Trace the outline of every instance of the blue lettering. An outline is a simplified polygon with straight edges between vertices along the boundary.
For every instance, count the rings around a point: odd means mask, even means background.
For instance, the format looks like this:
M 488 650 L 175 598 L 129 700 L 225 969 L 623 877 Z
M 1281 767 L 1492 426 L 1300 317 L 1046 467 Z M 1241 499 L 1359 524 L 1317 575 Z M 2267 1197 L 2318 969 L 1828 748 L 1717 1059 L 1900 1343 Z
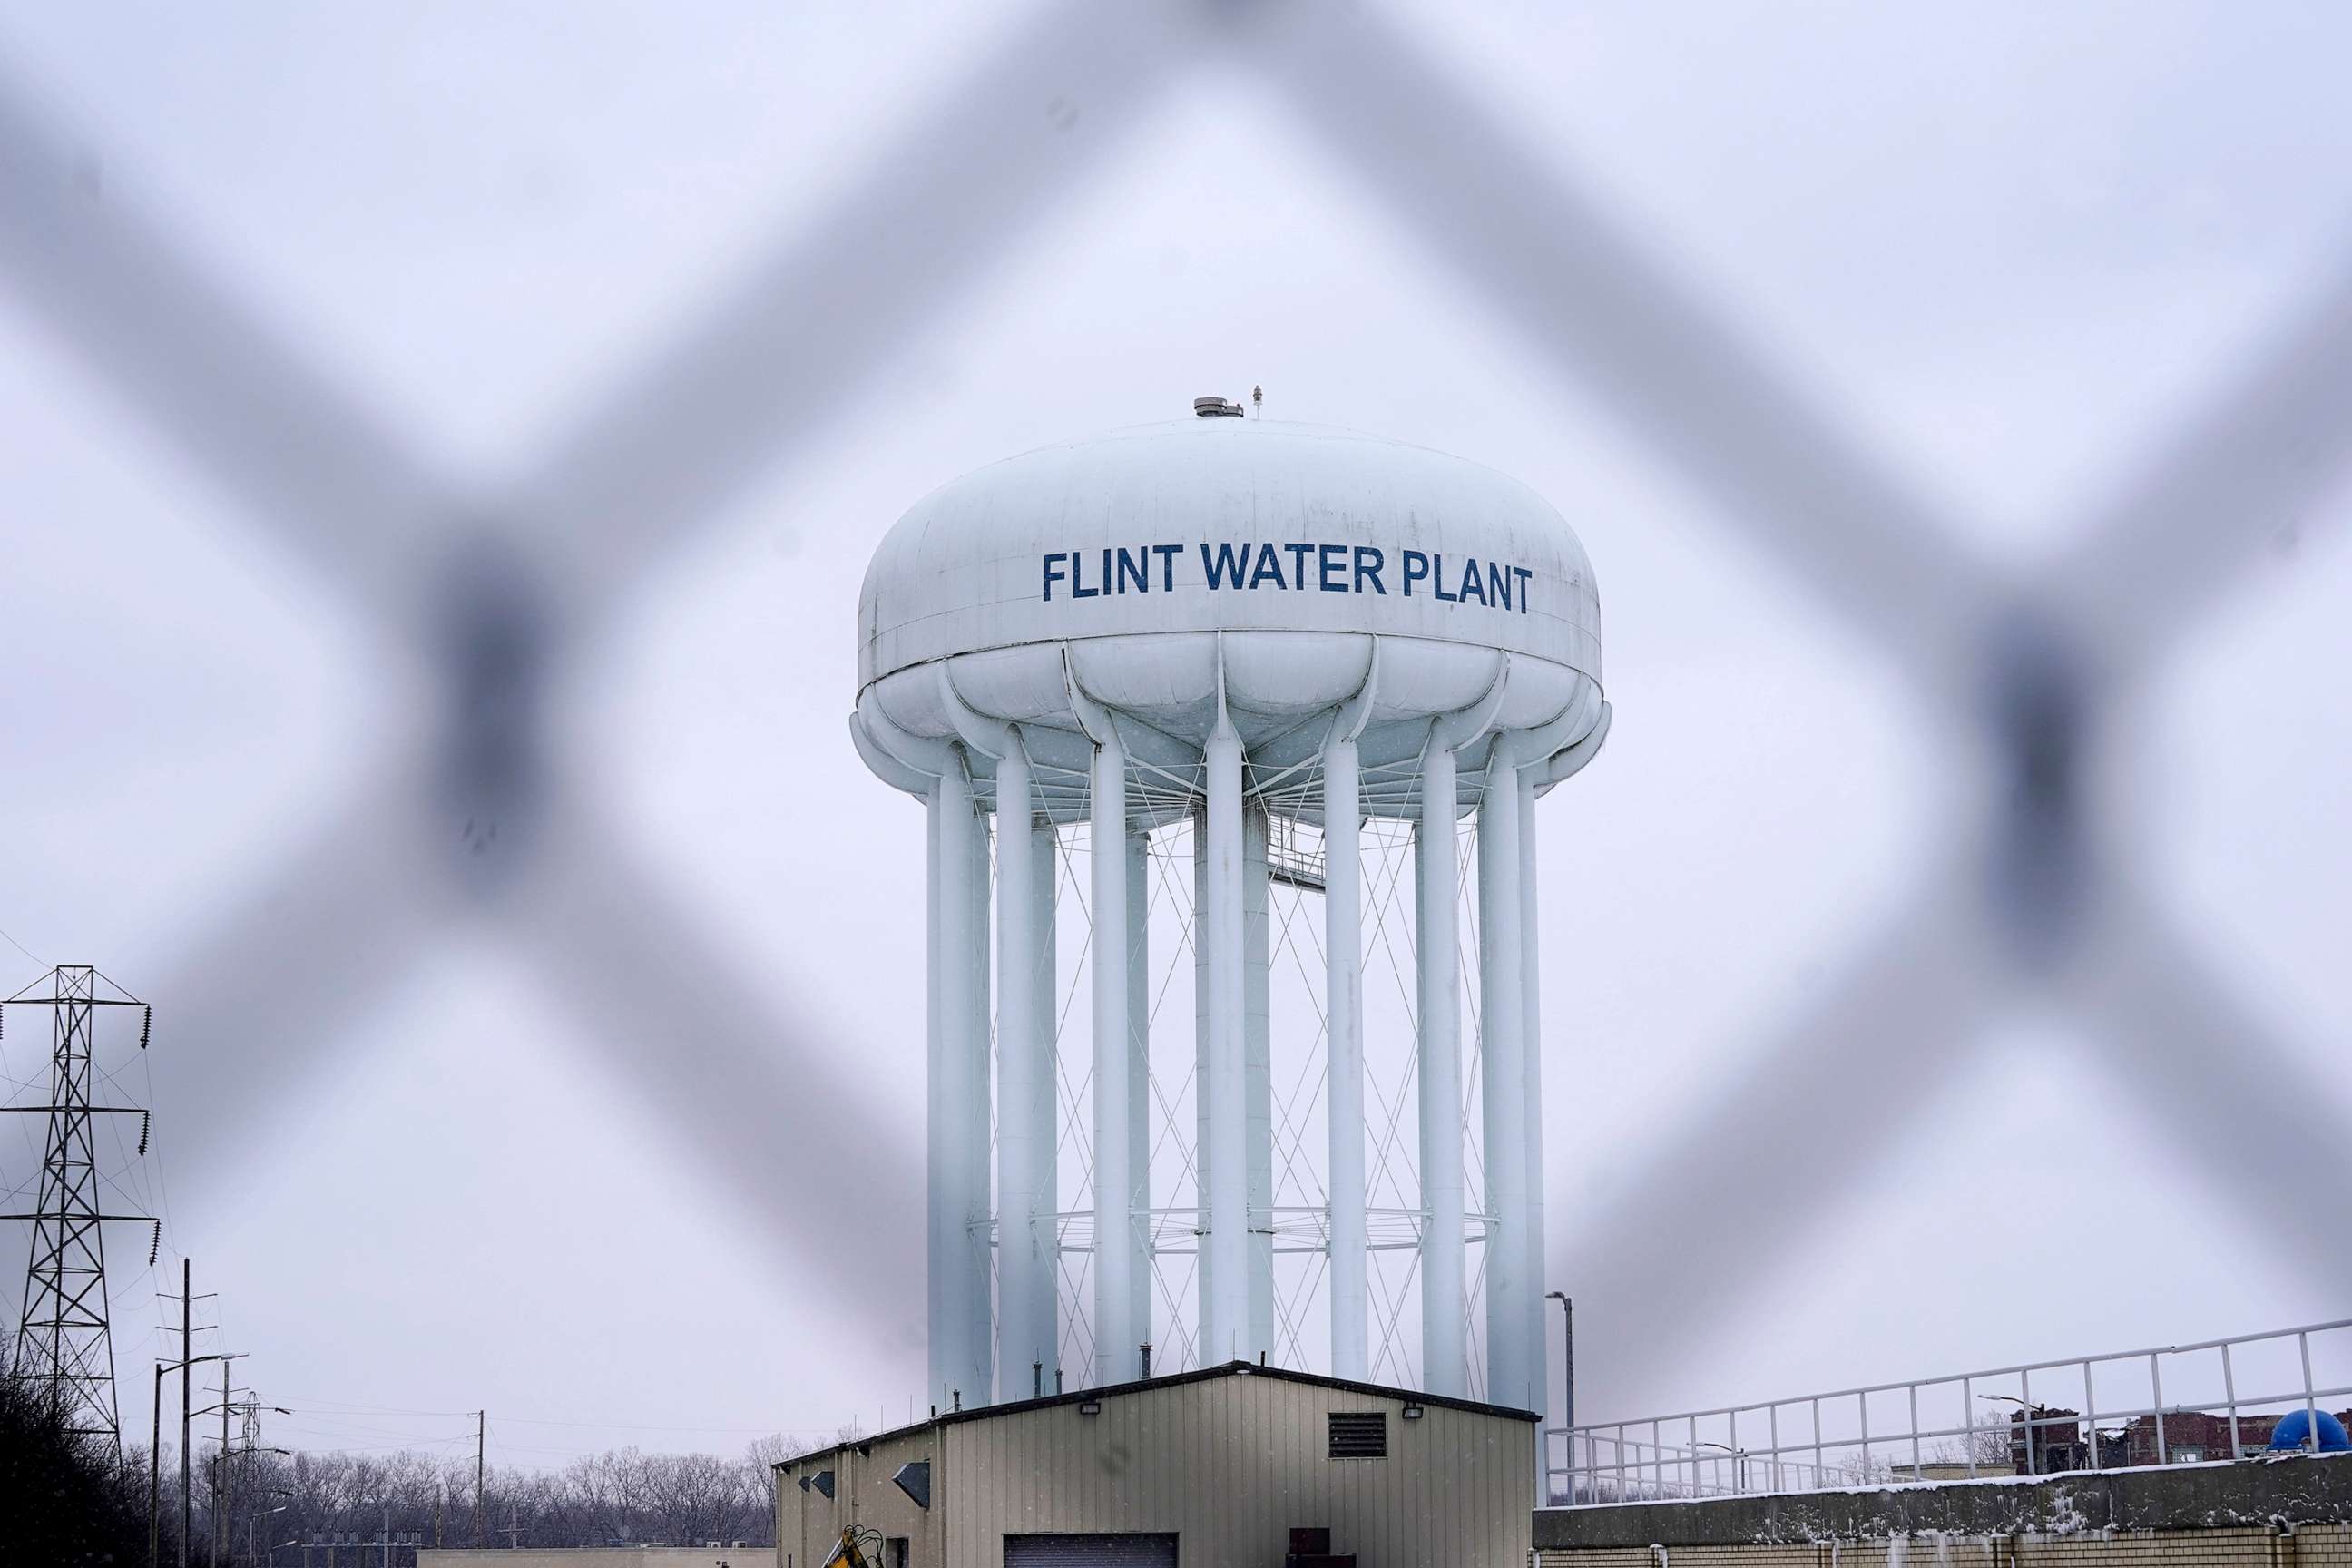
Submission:
M 1339 580 L 1346 566 L 1346 546 L 1333 544 L 1325 544 L 1318 547 L 1318 587 L 1320 593 L 1347 592 L 1346 583 Z
M 1236 588 L 1243 587 L 1243 574 L 1248 563 L 1248 546 L 1216 545 L 1212 555 L 1212 546 L 1204 542 L 1200 547 L 1208 585 L 1213 589 L 1226 586 Z
M 1362 544 L 1249 542 L 1199 544 L 1204 579 L 1209 589 L 1307 589 L 1311 585 L 1320 592 L 1387 595 L 1387 553 L 1382 548 Z M 1158 556 L 1161 592 L 1174 592 L 1177 559 L 1190 547 L 1183 544 L 1102 547 L 1098 574 L 1089 582 L 1085 552 L 1045 552 L 1040 558 L 1040 600 L 1052 602 L 1058 584 L 1066 598 L 1076 599 L 1152 592 L 1152 557 Z M 1443 552 L 1402 551 L 1400 595 L 1411 598 L 1415 584 L 1425 584 L 1431 595 L 1447 603 L 1475 602 L 1490 608 L 1530 614 L 1534 570 L 1472 556 L 1464 558 L 1457 582 L 1447 571 Z

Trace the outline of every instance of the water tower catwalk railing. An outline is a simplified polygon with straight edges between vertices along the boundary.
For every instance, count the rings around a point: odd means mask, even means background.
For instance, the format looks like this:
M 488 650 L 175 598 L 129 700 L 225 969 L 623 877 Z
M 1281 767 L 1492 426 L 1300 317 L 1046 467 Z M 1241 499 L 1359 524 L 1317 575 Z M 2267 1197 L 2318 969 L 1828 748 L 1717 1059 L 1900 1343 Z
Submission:
M 1497 730 L 1512 657 L 1498 651 L 1485 698 L 1410 727 L 1386 724 L 1369 760 L 1359 752 L 1379 685 L 1379 660 L 1354 698 L 1244 742 L 1222 682 L 1197 749 L 1067 683 L 1067 723 L 1006 723 L 965 703 L 944 660 L 934 671 L 953 738 L 911 734 L 865 698 L 851 728 L 871 768 L 926 802 L 929 852 L 929 1296 L 934 1392 L 944 1407 L 1138 1375 L 1150 1342 L 1155 1371 L 1257 1356 L 1526 1407 L 1543 1405 L 1540 1064 L 1528 1044 L 1536 1037 L 1534 800 L 1599 752 L 1610 715 L 1593 687 L 1542 724 Z M 1374 1041 L 1402 1064 L 1367 1107 L 1365 966 L 1369 952 L 1400 983 Z M 1313 1010 L 1294 1032 L 1273 1028 L 1275 958 L 1286 955 Z M 1195 1046 L 1181 1073 L 1171 1044 L 1189 1010 Z M 1317 1269 L 1277 1290 L 1277 1259 L 1315 1260 Z M 1328 1308 L 1323 1342 L 1301 1322 L 1318 1293 Z

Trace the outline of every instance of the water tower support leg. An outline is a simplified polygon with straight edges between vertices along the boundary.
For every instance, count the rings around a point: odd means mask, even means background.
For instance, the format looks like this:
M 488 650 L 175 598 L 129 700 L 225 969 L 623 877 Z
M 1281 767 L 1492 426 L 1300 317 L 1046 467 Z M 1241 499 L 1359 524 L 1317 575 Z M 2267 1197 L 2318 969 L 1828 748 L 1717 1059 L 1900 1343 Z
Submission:
M 1456 808 L 1456 762 L 1451 749 L 1433 743 L 1423 756 L 1422 811 L 1415 836 L 1416 936 L 1420 1029 L 1419 1125 L 1424 1221 L 1422 1241 L 1423 1387 L 1433 1393 L 1461 1396 L 1466 1386 L 1464 1168 L 1459 1047 Z
M 1152 1331 L 1153 1287 L 1152 1283 L 1149 1109 L 1150 1097 L 1150 971 L 1149 960 L 1150 830 L 1136 826 L 1126 838 L 1129 965 L 1128 1004 L 1129 1065 L 1127 1101 L 1129 1131 L 1129 1185 L 1135 1223 L 1132 1249 L 1132 1316 L 1124 1340 L 1128 1354 L 1139 1354 L 1140 1344 L 1155 1340 Z
M 1367 1253 L 1360 952 L 1360 768 L 1355 742 L 1335 739 L 1327 746 L 1324 762 L 1325 878 L 1330 1215 L 1328 1257 L 1333 1374 L 1349 1380 L 1368 1378 Z
M 950 1144 L 944 1042 L 947 1037 L 942 1002 L 942 885 L 941 827 L 949 787 L 945 779 L 935 779 L 926 796 L 927 900 L 926 904 L 927 1066 L 926 1078 L 926 1264 L 928 1366 L 930 1398 L 937 1405 L 946 1401 L 954 1379 L 956 1328 L 948 1310 L 949 1256 L 946 1243 L 954 1232 L 947 1218 L 951 1184 L 948 1178 Z
M 967 1404 L 988 1405 L 992 1397 L 994 1351 L 992 1311 L 993 1266 L 991 1152 L 991 1110 L 993 1092 L 992 1036 L 993 986 L 991 958 L 991 821 L 974 813 L 969 840 L 969 919 L 966 960 L 969 990 L 963 1042 L 966 1098 L 961 1101 L 959 1138 L 963 1152 L 963 1249 L 958 1290 L 966 1323 L 967 1364 L 961 1383 Z
M 1018 1397 L 1027 1397 L 1032 1384 L 1021 1382 L 1024 1366 L 1034 1362 L 1048 1367 L 1059 1366 L 1058 1332 L 1059 1229 L 1057 1220 L 1059 1199 L 1057 1151 L 1059 1138 L 1057 935 L 1056 907 L 1061 847 L 1054 826 L 1042 823 L 1032 829 L 1035 868 L 1034 931 L 1036 965 L 1035 1058 L 1042 1079 L 1037 1124 L 1044 1141 L 1037 1157 L 1037 1244 L 1042 1286 L 1034 1302 L 1033 1342 L 1041 1349 L 1008 1374 Z
M 985 1207 L 985 1193 L 972 1192 L 972 1173 L 985 1152 L 971 1149 L 970 1107 L 988 1086 L 973 1070 L 984 1062 L 985 1037 L 973 1037 L 982 1004 L 977 986 L 987 938 L 974 875 L 975 851 L 985 856 L 985 831 L 973 812 L 970 785 L 959 752 L 930 795 L 933 836 L 929 988 L 932 1003 L 929 1036 L 928 1262 L 933 1392 L 945 1408 L 956 1394 L 984 1403 L 989 1392 L 986 1276 L 979 1272 L 980 1297 L 974 1301 L 972 1218 Z
M 1491 1403 L 1534 1408 L 1540 1393 L 1527 1374 L 1527 1196 L 1525 1188 L 1523 1030 L 1525 998 L 1521 970 L 1519 796 L 1507 738 L 1496 739 L 1478 810 L 1478 864 L 1481 1093 L 1486 1210 L 1496 1221 L 1487 1241 L 1485 1283 L 1487 1369 L 1486 1396 Z
M 1133 1347 L 1119 1342 L 1134 1316 L 1136 1282 L 1132 1271 L 1136 1216 L 1130 1190 L 1129 914 L 1125 753 L 1114 730 L 1099 736 L 1093 765 L 1090 821 L 1092 1012 L 1095 1236 L 1095 1382 L 1131 1381 Z
M 1244 812 L 1244 986 L 1246 1018 L 1244 1058 L 1248 1170 L 1248 1337 L 1244 1346 L 1244 1358 L 1255 1360 L 1275 1351 L 1273 1300 L 1273 1121 L 1271 1084 L 1269 821 L 1263 806 L 1251 805 Z
M 1534 770 L 1517 770 L 1520 866 L 1519 890 L 1521 911 L 1519 936 L 1523 994 L 1522 1036 L 1523 1086 L 1520 1109 L 1526 1123 L 1523 1137 L 1525 1179 L 1527 1356 L 1538 1409 L 1542 1410 L 1549 1389 L 1544 1292 L 1549 1288 L 1547 1267 L 1542 1055 Z
M 1038 1299 L 1053 1288 L 1040 1249 L 1039 1215 L 1053 1206 L 1040 1193 L 1044 1165 L 1053 1148 L 1050 1043 L 1041 1042 L 1037 1022 L 1043 1005 L 1037 984 L 1039 947 L 1037 885 L 1042 879 L 1032 815 L 1031 771 L 1025 757 L 1016 746 L 998 760 L 996 781 L 997 902 L 1000 934 L 997 953 L 997 1035 L 999 1058 L 997 1269 L 999 1398 L 1025 1397 L 1025 1372 L 1033 1362 L 1047 1359 L 1048 1345 L 1037 1342 Z
M 1222 716 L 1205 748 L 1207 796 L 1196 925 L 1205 960 L 1206 994 L 1202 1030 L 1202 1072 L 1196 1091 L 1204 1100 L 1206 1182 L 1201 1260 L 1204 1268 L 1201 1354 L 1203 1365 L 1244 1356 L 1249 1328 L 1249 1274 L 1247 1123 L 1242 752 L 1239 736 Z

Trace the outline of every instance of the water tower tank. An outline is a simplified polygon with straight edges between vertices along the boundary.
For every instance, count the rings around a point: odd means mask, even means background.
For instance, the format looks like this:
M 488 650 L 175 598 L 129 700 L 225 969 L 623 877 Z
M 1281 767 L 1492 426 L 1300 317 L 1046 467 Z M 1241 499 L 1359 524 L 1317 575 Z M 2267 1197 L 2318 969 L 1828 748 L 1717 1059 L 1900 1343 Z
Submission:
M 1086 1346 L 1080 1379 L 1123 1381 L 1157 1338 L 1160 1370 L 1301 1350 L 1277 1335 L 1275 1258 L 1307 1252 L 1328 1263 L 1328 1371 L 1367 1377 L 1384 1316 L 1368 1281 L 1367 1256 L 1387 1246 L 1417 1253 L 1418 1387 L 1540 1409 L 1545 1389 L 1538 1035 L 1534 973 L 1533 801 L 1595 753 L 1606 733 L 1597 593 L 1583 546 L 1556 510 L 1524 485 L 1458 458 L 1344 430 L 1236 417 L 1205 398 L 1199 416 L 1041 448 L 958 479 L 912 507 L 877 550 L 861 592 L 855 740 L 875 772 L 929 805 L 930 1376 L 939 1403 L 1025 1396 Z M 1420 1190 L 1401 1205 L 1367 1187 L 1363 1055 L 1367 833 L 1410 842 L 1412 990 L 1406 1033 L 1420 1109 L 1412 1160 Z M 1273 1129 L 1288 1112 L 1268 1082 L 1268 886 L 1318 902 L 1325 1203 L 1275 1202 Z M 1154 1034 L 1150 867 L 1177 836 L 1192 841 L 1184 927 L 1196 963 L 1191 1051 Z M 1181 1181 L 1156 1166 L 1151 1102 L 1179 1073 L 1193 1088 L 1198 1121 Z M 1065 1039 L 1056 931 L 1084 920 L 1088 995 Z M 1461 897 L 1476 900 L 1478 1027 L 1465 1040 Z M 1090 1161 L 1090 1202 L 1061 1204 L 1056 1153 L 1076 1133 Z M 1484 1247 L 1485 1365 L 1466 1356 L 1471 1246 Z M 1473 1120 L 1483 1183 L 1456 1180 Z M 1084 1050 L 1085 1103 L 1066 1092 L 1075 1050 Z M 1183 1257 L 1194 1289 L 1175 1291 L 1161 1270 Z M 1482 1087 L 1475 1118 L 1464 1100 L 1467 1067 Z M 1071 1262 L 1083 1261 L 1089 1289 L 1066 1289 Z M 1475 881 L 1458 861 L 1473 826 Z

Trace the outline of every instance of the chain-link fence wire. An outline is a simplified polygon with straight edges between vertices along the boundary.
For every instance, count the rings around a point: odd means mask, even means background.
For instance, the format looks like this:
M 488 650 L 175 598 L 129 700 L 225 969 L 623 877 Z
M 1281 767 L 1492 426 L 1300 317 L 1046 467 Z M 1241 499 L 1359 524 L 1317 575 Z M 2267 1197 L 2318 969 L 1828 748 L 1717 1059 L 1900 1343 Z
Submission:
M 1643 1339 L 1613 1348 L 1628 1375 L 1700 1332 L 1822 1213 L 1822 1205 L 1726 1205 L 1714 1198 L 1767 1170 L 1780 1191 L 1833 1192 L 1901 1142 L 1975 1055 L 1996 1009 L 2034 993 L 2074 1016 L 2108 1085 L 2181 1135 L 2174 1148 L 2279 1254 L 2352 1297 L 2352 1267 L 2329 1205 L 2283 1201 L 2244 1148 L 2298 1147 L 2312 1192 L 2352 1192 L 2352 1157 L 2326 1111 L 2336 1097 L 2244 1006 L 2213 958 L 2151 898 L 2088 811 L 2086 781 L 2159 656 L 2227 592 L 2273 534 L 2326 494 L 2352 448 L 2352 266 L 2094 516 L 2071 553 L 2024 579 L 1969 548 L 1961 531 L 1625 232 L 1467 88 L 1364 10 L 1172 4 L 1046 6 L 926 109 L 854 187 L 709 304 L 509 491 L 472 494 L 448 479 L 137 211 L 94 198 L 65 133 L 0 89 L 0 280 L 106 384 L 332 594 L 395 669 L 438 693 L 433 719 L 248 900 L 193 942 L 184 969 L 147 987 L 168 1003 L 174 1047 L 156 1066 L 184 1184 L 220 1171 L 239 1131 L 285 1107 L 336 1043 L 319 1020 L 352 1015 L 411 972 L 430 933 L 469 921 L 529 961 L 604 1061 L 783 1258 L 805 1265 L 844 1255 L 914 1206 L 917 1162 L 884 1163 L 833 1203 L 793 1202 L 799 1151 L 821 1143 L 845 1092 L 842 1061 L 724 957 L 685 900 L 612 832 L 548 735 L 552 700 L 652 566 L 697 540 L 748 483 L 788 468 L 893 349 L 954 310 L 982 273 L 1194 69 L 1212 60 L 1258 76 L 1329 155 L 1563 378 L 1582 387 L 1906 676 L 1932 720 L 1995 760 L 1990 786 L 1822 1004 L 1685 1114 L 1581 1227 L 1576 1270 L 1645 1304 Z M 1070 82 L 1087 84 L 1086 116 L 1036 116 Z

